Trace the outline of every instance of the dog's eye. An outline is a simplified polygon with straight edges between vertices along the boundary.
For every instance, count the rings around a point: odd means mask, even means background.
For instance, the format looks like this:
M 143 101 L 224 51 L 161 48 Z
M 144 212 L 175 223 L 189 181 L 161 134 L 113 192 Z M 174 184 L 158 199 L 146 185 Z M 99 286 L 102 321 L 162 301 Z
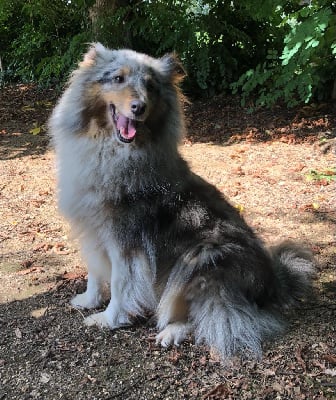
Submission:
M 125 79 L 124 78 L 122 75 L 118 75 L 114 77 L 113 78 L 113 82 L 116 83 L 120 84 L 124 82 Z

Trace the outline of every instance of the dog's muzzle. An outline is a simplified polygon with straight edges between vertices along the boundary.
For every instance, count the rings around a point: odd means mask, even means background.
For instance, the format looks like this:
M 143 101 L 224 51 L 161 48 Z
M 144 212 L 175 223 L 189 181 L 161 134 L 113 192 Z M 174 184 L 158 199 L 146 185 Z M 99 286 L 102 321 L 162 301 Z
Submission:
M 135 116 L 132 118 L 128 117 L 118 111 L 117 110 L 114 104 L 110 104 L 110 108 L 113 120 L 116 126 L 118 138 L 121 142 L 126 143 L 131 143 L 135 138 L 137 131 L 138 122 L 139 123 L 144 121 L 144 116 L 146 109 L 146 104 L 140 100 L 135 99 L 131 102 L 130 107 L 131 114 Z
M 118 139 L 122 142 L 125 143 L 130 143 L 134 140 L 136 133 L 137 121 L 134 119 L 129 118 L 122 114 L 116 111 L 115 105 L 111 104 L 110 107 L 112 115 L 113 120 L 116 126 L 117 130 Z

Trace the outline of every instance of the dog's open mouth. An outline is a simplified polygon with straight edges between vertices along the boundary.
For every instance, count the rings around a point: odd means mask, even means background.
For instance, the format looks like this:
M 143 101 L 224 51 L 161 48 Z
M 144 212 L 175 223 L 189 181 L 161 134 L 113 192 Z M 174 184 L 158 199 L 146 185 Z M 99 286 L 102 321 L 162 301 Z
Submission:
M 133 119 L 129 118 L 118 112 L 117 112 L 115 107 L 112 103 L 110 106 L 113 119 L 117 129 L 117 132 L 118 138 L 121 142 L 126 143 L 130 143 L 134 140 L 136 133 L 136 129 L 137 121 Z

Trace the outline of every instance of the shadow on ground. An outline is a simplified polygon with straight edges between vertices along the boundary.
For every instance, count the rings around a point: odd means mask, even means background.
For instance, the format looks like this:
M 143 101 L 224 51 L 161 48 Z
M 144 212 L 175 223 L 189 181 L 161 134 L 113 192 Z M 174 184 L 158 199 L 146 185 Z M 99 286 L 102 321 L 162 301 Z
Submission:
M 16 133 L 0 135 L 0 160 L 8 160 L 30 156 L 39 156 L 45 153 L 49 147 L 49 138 L 44 134 L 35 136 L 29 133 L 14 132 Z
M 311 398 L 329 399 L 334 388 L 333 378 L 326 373 L 330 366 L 325 361 L 335 344 L 335 296 L 328 285 L 291 317 L 288 334 L 265 346 L 264 357 L 260 362 L 234 359 L 229 368 L 222 368 L 207 349 L 187 343 L 176 349 L 161 349 L 153 343 L 155 331 L 148 323 L 116 331 L 100 330 L 96 328 L 88 328 L 83 325 L 84 314 L 70 307 L 68 302 L 75 292 L 84 290 L 85 281 L 81 278 L 74 280 L 65 280 L 58 283 L 53 290 L 22 300 L 0 305 L 1 334 L 0 339 L 0 399 L 140 399 L 216 399 L 228 397 L 211 397 L 212 392 L 232 394 L 230 398 L 237 399 L 254 398 L 273 399 L 279 391 L 290 398 L 296 398 L 294 388 L 300 386 L 300 392 Z M 240 394 L 236 398 L 237 386 Z

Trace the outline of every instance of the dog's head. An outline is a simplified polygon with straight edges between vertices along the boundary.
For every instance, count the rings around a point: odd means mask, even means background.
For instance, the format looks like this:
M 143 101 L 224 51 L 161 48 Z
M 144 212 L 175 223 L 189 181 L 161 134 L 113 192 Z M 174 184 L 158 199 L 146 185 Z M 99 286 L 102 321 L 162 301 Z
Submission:
M 178 59 L 173 53 L 158 59 L 130 50 L 109 50 L 98 42 L 90 47 L 79 67 L 74 79 L 79 75 L 85 86 L 86 90 L 84 97 L 85 106 L 83 112 L 83 117 L 89 127 L 93 119 L 98 126 L 116 134 L 120 142 L 131 143 L 144 126 L 148 129 L 157 124 L 162 116 L 176 99 L 178 82 L 184 77 L 185 73 Z

